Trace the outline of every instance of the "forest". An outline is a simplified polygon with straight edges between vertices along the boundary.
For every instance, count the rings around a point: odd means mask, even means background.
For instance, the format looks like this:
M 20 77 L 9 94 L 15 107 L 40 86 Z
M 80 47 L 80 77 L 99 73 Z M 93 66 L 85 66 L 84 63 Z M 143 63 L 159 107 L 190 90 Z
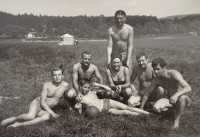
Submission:
M 107 38 L 107 31 L 109 27 L 113 25 L 114 21 L 114 17 L 107 17 L 103 15 L 95 16 L 89 16 L 85 15 L 65 17 L 66 16 L 54 16 L 26 14 L 27 13 L 15 15 L 9 14 L 11 13 L 0 12 L 0 36 L 3 35 L 10 36 L 14 38 L 20 38 L 24 37 L 29 33 L 34 33 L 34 35 L 39 36 L 57 37 L 67 33 L 74 36 L 78 38 L 99 38 L 103 39 Z M 159 19 L 155 16 L 147 16 L 145 15 L 141 16 L 137 16 L 127 15 L 126 19 L 126 23 L 130 25 L 134 28 L 134 36 L 149 35 L 174 34 L 188 34 L 188 32 L 194 31 L 200 34 L 200 14 L 189 14 L 191 15 L 180 16 L 182 17 L 177 16 L 172 19 L 167 18 Z

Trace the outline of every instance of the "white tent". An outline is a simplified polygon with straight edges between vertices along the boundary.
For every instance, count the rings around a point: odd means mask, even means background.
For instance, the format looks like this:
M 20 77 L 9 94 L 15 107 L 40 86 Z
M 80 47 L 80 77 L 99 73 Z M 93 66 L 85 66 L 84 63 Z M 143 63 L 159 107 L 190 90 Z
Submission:
M 74 45 L 74 36 L 67 34 L 64 35 L 60 37 L 63 38 L 63 45 Z

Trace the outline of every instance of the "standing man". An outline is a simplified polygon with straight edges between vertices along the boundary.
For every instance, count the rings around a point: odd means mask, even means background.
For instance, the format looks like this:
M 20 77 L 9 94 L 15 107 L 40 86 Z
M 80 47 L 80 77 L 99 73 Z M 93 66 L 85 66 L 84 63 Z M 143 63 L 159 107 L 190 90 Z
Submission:
M 113 52 L 117 52 L 121 53 L 123 62 L 122 60 L 123 65 L 128 67 L 129 68 L 130 76 L 132 72 L 132 61 L 131 57 L 133 45 L 133 29 L 130 25 L 126 24 L 125 25 L 126 17 L 126 13 L 122 10 L 118 10 L 115 14 L 115 18 L 114 16 L 115 21 L 115 25 L 110 28 L 109 27 L 108 34 L 108 41 L 107 56 L 108 60 L 107 62 L 108 66 L 110 65 L 111 61 L 111 53 Z
M 152 66 L 156 75 L 151 84 L 146 91 L 142 99 L 141 105 L 140 107 L 142 110 L 144 106 L 150 95 L 156 86 L 159 85 L 163 87 L 167 90 L 167 98 L 162 98 L 156 102 L 153 108 L 155 112 L 161 113 L 161 111 L 166 111 L 169 109 L 167 108 L 173 107 L 176 109 L 175 114 L 175 118 L 173 128 L 178 128 L 179 126 L 179 124 L 180 118 L 186 106 L 187 108 L 190 104 L 190 100 L 188 96 L 186 94 L 190 92 L 191 92 L 191 88 L 189 84 L 184 80 L 182 76 L 178 71 L 171 69 L 166 69 L 166 63 L 164 59 L 160 58 L 157 58 L 152 61 Z
M 140 53 L 136 55 L 136 60 L 138 64 L 138 65 L 134 67 L 131 78 L 131 82 L 133 83 L 134 82 L 136 78 L 138 78 L 139 84 L 139 91 L 135 91 L 137 90 L 135 88 L 131 83 L 131 86 L 132 90 L 137 92 L 133 92 L 136 93 L 130 97 L 128 101 L 128 105 L 133 107 L 135 106 L 139 106 L 142 98 L 145 93 L 146 89 L 150 86 L 151 82 L 155 76 L 152 66 L 152 64 L 148 62 L 148 58 L 146 54 L 143 52 Z M 165 97 L 165 90 L 160 86 L 156 86 L 154 90 L 150 97 L 149 96 L 149 101 L 153 102 Z
M 73 85 L 76 92 L 76 97 L 77 95 L 76 99 L 79 100 L 81 97 L 82 96 L 79 90 L 79 81 L 84 78 L 90 79 L 91 81 L 92 76 L 95 75 L 98 80 L 98 83 L 103 84 L 103 80 L 96 65 L 92 64 L 91 65 L 92 57 L 91 52 L 87 51 L 84 51 L 82 54 L 82 58 L 80 63 L 77 63 L 73 65 Z

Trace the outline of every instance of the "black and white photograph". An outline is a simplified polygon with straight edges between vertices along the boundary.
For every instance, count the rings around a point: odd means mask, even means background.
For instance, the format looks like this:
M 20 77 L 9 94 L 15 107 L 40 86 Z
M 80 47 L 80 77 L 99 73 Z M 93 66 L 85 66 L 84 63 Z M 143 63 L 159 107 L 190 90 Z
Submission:
M 7 137 L 130 137 L 200 137 L 200 72 L 200 25 L 200 0 L 194 0 L 71 0 L 0 0 L 0 117 L 0 137 Z

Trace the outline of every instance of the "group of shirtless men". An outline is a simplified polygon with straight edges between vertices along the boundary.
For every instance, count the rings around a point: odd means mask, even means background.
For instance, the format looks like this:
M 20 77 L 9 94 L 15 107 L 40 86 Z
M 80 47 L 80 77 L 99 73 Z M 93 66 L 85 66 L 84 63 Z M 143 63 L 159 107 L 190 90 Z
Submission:
M 48 120 L 52 117 L 56 117 L 60 116 L 51 109 L 58 105 L 63 96 L 64 96 L 68 109 L 72 110 L 69 101 L 76 100 L 79 111 L 81 114 L 81 104 L 88 106 L 94 106 L 98 108 L 100 112 L 106 112 L 118 115 L 137 115 L 141 113 L 146 114 L 150 113 L 144 110 L 143 111 L 148 101 L 153 107 L 153 111 L 160 113 L 171 108 L 175 109 L 175 116 L 173 128 L 179 128 L 179 121 L 185 107 L 190 106 L 190 99 L 186 94 L 191 91 L 191 88 L 178 71 L 171 69 L 167 69 L 165 60 L 161 58 L 157 58 L 153 59 L 152 63 L 148 63 L 148 58 L 146 54 L 142 52 L 136 55 L 137 66 L 132 69 L 132 59 L 131 57 L 133 45 L 133 28 L 129 25 L 125 24 L 126 18 L 126 14 L 123 10 L 116 11 L 114 18 L 116 24 L 109 28 L 108 33 L 109 33 L 107 53 L 107 67 L 106 72 L 109 86 L 103 85 L 103 80 L 97 66 L 91 63 L 92 59 L 91 52 L 85 50 L 82 54 L 81 62 L 73 65 L 73 88 L 69 88 L 69 84 L 62 80 L 64 79 L 62 65 L 51 70 L 53 81 L 44 83 L 41 96 L 33 100 L 30 105 L 28 113 L 6 119 L 1 122 L 1 125 L 11 127 L 18 127 L 24 125 L 31 125 Z M 137 77 L 139 82 L 138 92 L 133 84 Z M 90 81 L 93 75 L 98 79 L 98 83 Z M 17 122 L 22 120 L 24 122 Z

